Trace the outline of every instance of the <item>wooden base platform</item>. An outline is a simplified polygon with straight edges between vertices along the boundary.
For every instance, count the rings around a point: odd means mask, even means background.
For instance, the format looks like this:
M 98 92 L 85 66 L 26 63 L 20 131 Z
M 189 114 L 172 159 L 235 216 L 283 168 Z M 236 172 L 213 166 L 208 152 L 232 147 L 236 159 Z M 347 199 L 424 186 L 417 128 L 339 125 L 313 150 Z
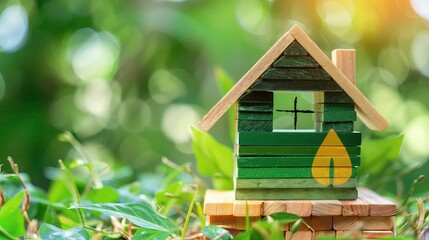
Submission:
M 342 201 L 336 200 L 299 200 L 277 201 L 249 201 L 235 200 L 234 191 L 223 191 L 207 190 L 204 206 L 204 213 L 207 217 L 208 224 L 213 225 L 217 225 L 230 230 L 233 234 L 246 229 L 246 202 L 251 223 L 257 221 L 265 216 L 280 212 L 286 212 L 295 214 L 303 218 L 304 221 L 316 231 L 313 232 L 303 224 L 299 230 L 291 239 L 315 239 L 322 236 L 334 236 L 352 238 L 363 238 L 367 239 L 391 236 L 395 236 L 395 226 L 394 222 L 396 213 L 396 204 L 368 189 L 358 188 L 358 199 Z M 290 235 L 290 225 L 285 225 L 283 228 L 287 239 Z

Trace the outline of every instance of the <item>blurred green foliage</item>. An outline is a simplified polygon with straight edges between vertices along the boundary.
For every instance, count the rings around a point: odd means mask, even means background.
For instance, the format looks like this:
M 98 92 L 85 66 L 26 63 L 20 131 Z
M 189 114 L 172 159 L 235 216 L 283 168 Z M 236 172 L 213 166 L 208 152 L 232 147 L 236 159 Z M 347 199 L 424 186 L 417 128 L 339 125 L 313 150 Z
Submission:
M 10 154 L 20 163 L 21 171 L 29 174 L 34 184 L 47 188 L 47 178 L 55 179 L 55 171 L 45 167 L 57 165 L 57 158 L 75 159 L 78 164 L 81 156 L 67 144 L 57 141 L 56 135 L 66 129 L 74 133 L 94 160 L 116 169 L 118 176 L 104 181 L 126 182 L 130 175 L 142 174 L 146 190 L 157 186 L 155 175 L 147 173 L 163 168 L 158 166 L 162 155 L 181 163 L 193 159 L 190 125 L 196 123 L 220 98 L 215 79 L 232 79 L 236 82 L 282 34 L 295 24 L 299 24 L 329 57 L 330 51 L 336 48 L 355 48 L 357 52 L 357 85 L 392 124 L 386 133 L 371 132 L 358 121 L 357 128 L 368 138 L 379 138 L 393 134 L 406 133 L 399 161 L 394 161 L 383 184 L 374 184 L 377 188 L 394 192 L 398 181 L 407 186 L 420 175 L 428 172 L 429 143 L 429 102 L 426 97 L 429 87 L 429 52 L 428 3 L 424 0 L 337 1 L 331 0 L 293 1 L 263 0 L 147 0 L 143 1 L 63 0 L 50 1 L 24 0 L 0 1 L 0 131 L 0 157 L 2 164 Z M 232 147 L 230 126 L 225 117 L 210 131 L 222 143 Z M 381 176 L 386 176 L 385 171 L 369 171 L 362 178 L 367 184 Z M 415 193 L 428 192 L 422 186 L 418 185 Z M 221 91 L 225 92 L 229 83 L 224 81 Z

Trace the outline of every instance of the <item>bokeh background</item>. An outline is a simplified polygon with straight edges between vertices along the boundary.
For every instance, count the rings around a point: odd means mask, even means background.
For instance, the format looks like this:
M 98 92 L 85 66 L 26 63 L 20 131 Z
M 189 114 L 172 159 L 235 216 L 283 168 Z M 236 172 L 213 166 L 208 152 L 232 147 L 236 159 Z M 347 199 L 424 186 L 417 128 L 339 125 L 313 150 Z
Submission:
M 327 55 L 335 48 L 355 48 L 357 52 L 357 85 L 361 90 L 392 124 L 387 132 L 382 134 L 371 132 L 359 122 L 358 127 L 366 138 L 394 135 L 405 132 L 405 138 L 399 161 L 388 162 L 408 171 L 402 174 L 406 184 L 421 174 L 429 172 L 429 100 L 429 0 L 363 0 L 345 1 L 323 0 L 299 1 L 264 0 L 143 0 L 139 1 L 69 0 L 42 1 L 30 0 L 1 0 L 0 8 L 0 163 L 6 164 L 6 156 L 13 156 L 22 171 L 28 173 L 36 185 L 48 187 L 47 168 L 57 165 L 57 159 L 70 157 L 70 145 L 59 141 L 56 136 L 65 130 L 71 131 L 82 143 L 94 159 L 107 163 L 126 176 L 155 171 L 163 155 L 176 162 L 193 161 L 190 124 L 195 124 L 220 98 L 215 76 L 224 71 L 236 82 L 249 69 L 276 40 L 295 24 L 303 28 Z M 231 146 L 226 117 L 210 131 L 219 141 Z M 396 174 L 388 185 L 394 191 Z M 429 191 L 422 186 L 417 192 Z

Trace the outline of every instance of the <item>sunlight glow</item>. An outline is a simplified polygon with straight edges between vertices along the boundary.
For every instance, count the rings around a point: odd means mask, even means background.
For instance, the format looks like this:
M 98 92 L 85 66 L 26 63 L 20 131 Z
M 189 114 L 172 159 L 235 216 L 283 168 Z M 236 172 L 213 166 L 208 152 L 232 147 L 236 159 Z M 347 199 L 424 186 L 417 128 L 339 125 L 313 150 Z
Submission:
M 412 57 L 416 66 L 417 69 L 424 75 L 429 77 L 429 57 L 427 53 L 428 53 L 429 47 L 429 31 L 426 31 L 419 33 L 415 38 L 412 44 Z
M 75 74 L 81 79 L 87 81 L 99 78 L 106 78 L 108 79 L 112 77 L 116 70 L 116 63 L 119 56 L 120 49 L 120 45 L 117 39 L 111 34 L 107 32 L 96 32 L 91 29 L 81 29 L 72 34 L 69 40 L 68 51 L 69 62 L 70 60 Z
M 166 110 L 164 115 L 162 119 L 162 129 L 164 133 L 169 139 L 178 144 L 185 143 L 191 140 L 191 135 L 189 127 L 190 125 L 195 124 L 199 121 L 200 117 L 197 113 L 192 106 L 185 104 L 174 104 L 169 106 Z
M 12 52 L 16 51 L 21 48 L 26 38 L 28 30 L 28 18 L 27 11 L 22 7 L 18 5 L 14 5 L 7 8 L 0 16 L 0 50 L 6 52 Z
M 186 95 L 186 87 L 184 83 L 175 75 L 171 72 L 165 69 L 159 69 L 153 73 L 149 79 L 149 91 L 152 98 L 157 102 L 161 104 L 168 103 L 177 98 L 182 97 Z
M 427 20 L 429 20 L 429 1 L 425 0 L 411 0 L 411 5 L 418 15 L 426 19 Z

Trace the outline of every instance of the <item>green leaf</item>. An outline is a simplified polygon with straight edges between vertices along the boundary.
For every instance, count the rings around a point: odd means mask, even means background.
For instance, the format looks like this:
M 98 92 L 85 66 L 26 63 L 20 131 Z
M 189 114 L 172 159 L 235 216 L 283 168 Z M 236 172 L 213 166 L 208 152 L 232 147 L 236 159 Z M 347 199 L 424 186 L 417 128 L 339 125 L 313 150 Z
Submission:
M 160 191 L 159 191 L 155 194 L 156 204 L 159 205 L 163 206 L 162 210 L 161 211 L 162 214 L 168 214 L 172 206 L 176 204 L 180 201 L 179 199 L 189 202 L 192 200 L 192 193 L 186 192 L 183 191 L 185 186 L 185 183 L 181 181 L 177 181 L 172 184 L 165 189 Z M 173 197 L 170 195 L 173 195 L 177 197 Z
M 283 212 L 279 212 L 270 215 L 268 216 L 277 222 L 281 225 L 290 223 L 295 222 L 301 219 L 300 217 L 294 214 Z M 267 217 L 262 220 L 267 221 L 268 219 L 268 217 Z
M 240 233 L 232 239 L 237 240 L 264 240 L 264 236 L 263 238 L 260 233 L 254 229 L 252 229 Z
M 110 186 L 103 186 L 102 188 L 98 189 L 91 189 L 86 199 L 95 203 L 106 203 L 117 202 L 119 199 L 119 195 L 118 191 L 114 188 Z
M 54 226 L 49 224 L 44 223 L 40 226 L 39 231 L 39 235 L 41 239 L 46 240 L 72 240 L 70 239 L 77 240 L 89 240 L 89 235 L 83 227 L 79 226 L 80 227 L 75 227 L 67 230 L 63 230 Z
M 133 235 L 132 240 L 164 240 L 169 238 L 170 234 L 162 231 L 155 230 L 149 229 L 141 228 Z
M 399 154 L 404 137 L 404 135 L 400 135 L 396 137 L 387 138 L 383 139 L 365 139 L 362 143 L 361 147 L 362 151 L 361 153 L 362 163 L 359 170 L 361 174 L 368 174 L 366 173 L 374 174 L 380 172 L 389 163 L 387 162 L 396 160 Z
M 226 230 L 220 227 L 214 225 L 210 225 L 205 227 L 201 230 L 201 232 L 202 234 L 207 237 L 211 239 L 215 239 L 214 238 L 221 240 L 229 240 L 233 238 L 231 234 Z
M 10 235 L 14 237 L 20 237 L 25 234 L 24 219 L 20 207 L 22 201 L 24 197 L 24 191 L 21 191 L 6 202 L 0 209 L 0 225 L 2 228 L 2 232 L 5 231 Z
M 125 218 L 131 222 L 136 225 L 144 228 L 149 229 L 160 231 L 171 234 L 177 233 L 179 229 L 175 223 L 171 220 L 159 214 L 153 209 L 149 205 L 141 203 L 106 203 L 104 204 L 84 204 L 72 206 L 71 208 L 75 208 L 91 210 L 101 212 L 107 215 L 114 216 L 120 218 Z
M 49 205 L 46 209 L 43 220 L 44 223 L 50 224 L 57 227 L 61 227 L 61 223 L 58 218 L 56 211 L 51 207 Z
M 220 92 L 222 98 L 235 84 L 235 83 L 229 75 L 220 67 L 215 67 L 214 72 Z M 228 111 L 228 115 L 230 134 L 231 141 L 234 142 L 235 138 L 235 127 L 234 123 L 235 121 L 235 115 L 234 110 L 235 109 L 231 108 Z
M 302 219 L 300 219 L 294 223 L 291 228 L 291 231 L 292 235 L 296 233 L 300 227 L 302 223 Z
M 229 190 L 233 189 L 233 155 L 232 150 L 228 147 L 216 141 L 212 136 L 207 133 L 203 132 L 196 128 L 192 126 L 193 140 L 193 146 L 194 152 L 197 162 L 197 169 L 200 174 L 211 177 L 213 182 L 216 189 Z

